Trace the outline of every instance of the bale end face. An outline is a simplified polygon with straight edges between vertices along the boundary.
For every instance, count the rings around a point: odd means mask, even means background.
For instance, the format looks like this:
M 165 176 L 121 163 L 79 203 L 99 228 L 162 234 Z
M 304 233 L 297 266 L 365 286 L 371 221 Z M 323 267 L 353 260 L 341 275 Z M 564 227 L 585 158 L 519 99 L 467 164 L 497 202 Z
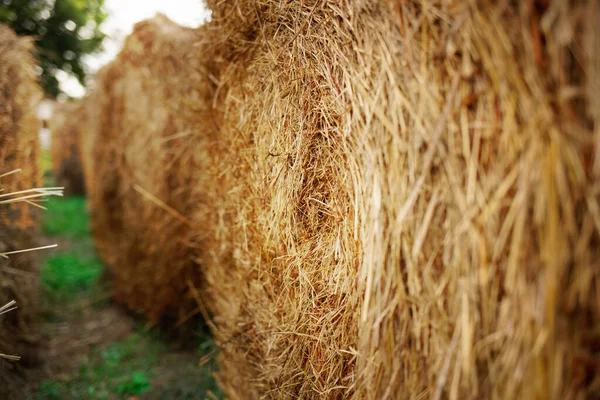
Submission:
M 540 2 L 531 7 L 489 2 L 369 2 L 210 2 L 213 12 L 207 44 L 222 61 L 215 100 L 221 120 L 215 170 L 220 192 L 212 202 L 219 217 L 202 226 L 215 238 L 203 259 L 219 342 L 224 346 L 219 377 L 227 393 L 236 398 L 497 398 L 584 398 L 598 396 L 599 368 L 590 360 L 598 354 L 598 242 L 598 162 L 595 144 L 598 128 L 598 3 L 588 1 L 565 4 Z

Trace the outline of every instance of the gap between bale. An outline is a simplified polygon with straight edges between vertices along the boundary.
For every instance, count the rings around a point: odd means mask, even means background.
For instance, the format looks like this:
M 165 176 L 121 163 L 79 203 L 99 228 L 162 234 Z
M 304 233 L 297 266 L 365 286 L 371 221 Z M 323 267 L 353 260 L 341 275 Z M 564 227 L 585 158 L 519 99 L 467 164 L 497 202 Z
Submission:
M 85 185 L 81 161 L 81 135 L 85 133 L 85 115 L 83 102 L 66 102 L 64 103 L 56 103 L 53 107 L 53 115 L 49 122 L 49 128 L 51 132 L 51 144 L 52 166 L 54 174 L 54 180 L 57 185 L 65 188 L 65 195 L 85 195 Z

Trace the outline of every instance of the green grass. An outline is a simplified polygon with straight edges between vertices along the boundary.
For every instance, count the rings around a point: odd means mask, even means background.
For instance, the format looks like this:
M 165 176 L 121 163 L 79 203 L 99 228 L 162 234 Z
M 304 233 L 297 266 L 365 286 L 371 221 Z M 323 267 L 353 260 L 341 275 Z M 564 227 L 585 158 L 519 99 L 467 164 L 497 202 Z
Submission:
M 81 368 L 75 377 L 67 382 L 52 381 L 48 380 L 43 383 L 36 394 L 35 400 L 76 399 L 105 400 L 118 400 L 140 395 L 153 390 L 153 379 L 160 379 L 159 375 L 166 373 L 161 363 L 168 349 L 157 332 L 153 330 L 140 329 L 124 340 L 113 344 L 103 349 L 97 349 L 86 357 Z M 195 363 L 182 364 L 166 385 L 156 389 L 157 398 L 166 400 L 175 399 L 205 399 L 203 394 L 210 390 L 217 396 L 221 396 L 211 374 L 215 367 L 212 360 L 209 365 L 199 366 Z
M 151 389 L 149 370 L 156 361 L 157 350 L 148 348 L 147 339 L 135 334 L 126 340 L 112 345 L 101 351 L 97 351 L 88 356 L 84 362 L 76 377 L 66 382 L 48 380 L 42 383 L 36 395 L 36 399 L 43 400 L 66 399 L 88 399 L 92 400 L 115 399 L 125 399 L 133 395 L 139 395 Z
M 90 234 L 89 218 L 88 218 L 85 198 L 80 196 L 64 197 L 51 197 L 43 205 L 48 209 L 44 214 L 42 229 L 44 233 L 50 236 L 57 236 L 61 235 L 73 238 L 84 237 Z
M 99 281 L 104 269 L 103 263 L 96 255 L 93 242 L 90 236 L 89 221 L 86 204 L 86 199 L 82 197 L 68 197 L 64 198 L 52 198 L 44 204 L 47 209 L 45 213 L 42 228 L 46 235 L 67 237 L 70 245 L 66 247 L 60 247 L 45 260 L 41 273 L 41 278 L 45 292 L 49 297 L 48 301 L 57 300 L 72 300 L 81 295 L 93 296 L 99 285 Z
M 88 394 L 90 399 L 115 398 L 122 398 L 131 395 L 139 395 L 151 389 L 150 379 L 152 367 L 157 363 L 159 353 L 164 351 L 164 345 L 147 334 L 142 332 L 133 334 L 123 341 L 113 344 L 103 350 L 90 355 L 81 368 L 78 378 L 70 383 L 73 391 Z
M 36 395 L 36 399 L 43 400 L 66 399 L 88 399 L 92 400 L 115 399 L 126 399 L 133 395 L 139 395 L 151 389 L 150 377 L 152 368 L 156 365 L 159 353 L 164 351 L 164 345 L 148 334 L 140 331 L 120 342 L 115 343 L 103 349 L 97 349 L 86 357 L 79 371 L 75 377 L 67 382 L 51 381 L 45 381 L 40 387 Z
M 177 379 L 170 380 L 167 384 L 162 387 L 157 389 L 155 398 L 162 400 L 169 400 L 173 399 L 184 400 L 190 400 L 215 398 L 224 398 L 224 394 L 220 390 L 214 379 L 213 374 L 218 368 L 214 355 L 217 348 L 215 343 L 212 340 L 205 338 L 198 348 L 198 359 L 200 360 L 206 355 L 212 355 L 208 362 L 199 366 L 191 366 L 187 369 L 187 373 L 180 373 Z M 207 392 L 213 393 L 214 397 L 208 397 Z
M 62 394 L 64 391 L 64 385 L 59 382 L 49 380 L 45 380 L 40 386 L 36 394 L 35 399 L 44 400 L 61 400 L 64 398 Z
M 96 284 L 103 271 L 103 265 L 101 261 L 93 255 L 82 256 L 72 252 L 65 252 L 49 257 L 46 261 L 41 274 L 42 281 L 46 288 L 52 291 L 57 292 L 76 294 L 91 287 Z
M 148 376 L 145 372 L 135 372 L 125 381 L 117 386 L 117 392 L 121 394 L 125 394 L 138 395 L 143 393 L 150 389 L 151 385 Z

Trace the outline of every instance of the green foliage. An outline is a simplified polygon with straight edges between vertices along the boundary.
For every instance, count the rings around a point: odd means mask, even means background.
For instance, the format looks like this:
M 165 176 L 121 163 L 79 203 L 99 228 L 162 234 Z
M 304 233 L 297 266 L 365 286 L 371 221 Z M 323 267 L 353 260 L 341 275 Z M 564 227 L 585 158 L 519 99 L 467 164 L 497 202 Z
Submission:
M 71 252 L 50 256 L 46 261 L 41 274 L 43 284 L 52 291 L 70 294 L 75 294 L 81 291 L 89 288 L 96 283 L 102 272 L 103 266 L 100 260 L 93 256 L 81 256 Z
M 61 70 L 73 75 L 84 85 L 86 75 L 82 61 L 82 57 L 101 49 L 102 42 L 106 36 L 100 29 L 101 23 L 108 17 L 103 10 L 104 0 L 0 0 L 0 22 L 9 25 L 18 35 L 31 36 L 36 39 L 36 57 L 42 69 L 41 82 L 46 93 L 52 97 L 56 97 L 60 92 L 56 72 Z
M 89 220 L 86 209 L 86 201 L 84 197 L 75 196 L 66 198 L 52 197 L 43 205 L 48 209 L 45 213 L 42 228 L 45 234 L 52 236 L 61 235 L 66 235 L 72 237 L 84 237 L 89 235 L 90 231 L 89 224 Z

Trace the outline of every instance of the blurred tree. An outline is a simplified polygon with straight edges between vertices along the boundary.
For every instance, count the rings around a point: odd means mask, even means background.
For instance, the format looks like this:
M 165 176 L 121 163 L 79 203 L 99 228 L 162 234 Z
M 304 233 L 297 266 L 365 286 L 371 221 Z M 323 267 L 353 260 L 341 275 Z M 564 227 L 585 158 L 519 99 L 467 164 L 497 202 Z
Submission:
M 47 95 L 54 98 L 61 92 L 56 74 L 61 70 L 76 77 L 81 84 L 85 85 L 86 74 L 82 61 L 82 57 L 101 49 L 102 42 L 106 35 L 100 31 L 100 25 L 105 19 L 107 15 L 103 10 L 104 0 L 0 0 L 0 22 L 9 25 L 18 35 L 31 36 L 36 39 L 36 54 L 41 70 L 41 83 Z

